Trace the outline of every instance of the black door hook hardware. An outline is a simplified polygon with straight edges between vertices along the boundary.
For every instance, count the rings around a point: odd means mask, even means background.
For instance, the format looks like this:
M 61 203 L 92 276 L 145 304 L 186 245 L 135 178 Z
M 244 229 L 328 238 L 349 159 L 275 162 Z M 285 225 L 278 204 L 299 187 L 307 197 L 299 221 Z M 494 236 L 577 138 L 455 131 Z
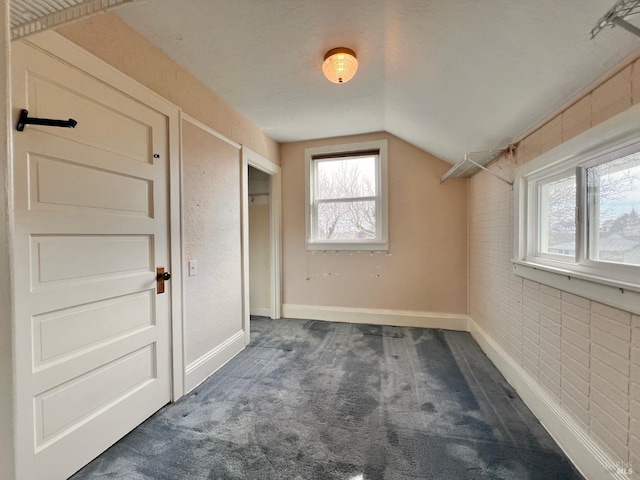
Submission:
M 28 110 L 22 108 L 17 126 L 17 131 L 23 131 L 25 126 L 29 124 L 38 125 L 60 127 L 73 128 L 77 125 L 77 121 L 73 119 L 63 120 L 46 119 L 40 118 L 28 117 Z

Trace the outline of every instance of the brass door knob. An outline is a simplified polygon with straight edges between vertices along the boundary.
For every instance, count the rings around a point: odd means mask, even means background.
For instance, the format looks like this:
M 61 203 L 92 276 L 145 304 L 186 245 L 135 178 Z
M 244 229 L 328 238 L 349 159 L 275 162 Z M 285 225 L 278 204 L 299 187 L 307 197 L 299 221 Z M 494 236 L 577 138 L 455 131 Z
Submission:
M 171 276 L 171 272 L 165 271 L 164 267 L 158 267 L 156 270 L 156 286 L 157 294 L 161 294 L 165 292 L 165 286 L 164 282 L 170 280 Z

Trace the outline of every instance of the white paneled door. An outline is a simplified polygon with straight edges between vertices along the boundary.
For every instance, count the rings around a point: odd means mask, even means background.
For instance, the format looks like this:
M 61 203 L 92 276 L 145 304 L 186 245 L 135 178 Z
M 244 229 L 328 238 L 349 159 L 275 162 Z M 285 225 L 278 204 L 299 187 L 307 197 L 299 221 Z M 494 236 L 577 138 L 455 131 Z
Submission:
M 18 463 L 23 478 L 55 480 L 68 477 L 171 400 L 170 349 L 170 285 L 164 294 L 156 293 L 156 267 L 169 268 L 168 227 L 168 116 L 79 69 L 24 43 L 14 43 L 12 54 L 13 110 L 27 109 L 30 117 L 77 120 L 76 128 L 27 125 L 23 132 L 14 131 L 15 293 L 17 389 Z

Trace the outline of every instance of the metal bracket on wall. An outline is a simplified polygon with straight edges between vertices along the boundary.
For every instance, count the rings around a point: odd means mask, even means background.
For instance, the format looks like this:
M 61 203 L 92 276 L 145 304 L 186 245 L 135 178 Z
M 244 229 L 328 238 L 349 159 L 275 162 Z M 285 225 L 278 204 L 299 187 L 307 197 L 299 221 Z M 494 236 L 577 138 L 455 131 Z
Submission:
M 510 146 L 505 149 L 482 152 L 469 152 L 465 154 L 464 159 L 457 164 L 441 177 L 440 184 L 449 178 L 467 178 L 471 176 L 480 169 L 486 172 L 505 183 L 513 187 L 513 182 L 490 170 L 485 166 L 506 154 L 512 155 L 514 146 Z M 472 155 L 478 155 L 478 161 L 472 160 Z
M 466 161 L 479 168 L 498 179 L 507 184 L 511 186 L 513 186 L 513 182 L 505 178 L 490 170 L 484 166 L 470 159 L 467 159 Z
M 607 27 L 612 28 L 616 26 L 620 27 L 639 37 L 640 37 L 640 28 L 636 27 L 625 20 L 628 16 L 640 13 L 640 0 L 618 0 L 613 7 L 606 12 L 598 21 L 590 33 L 592 40 L 601 31 Z

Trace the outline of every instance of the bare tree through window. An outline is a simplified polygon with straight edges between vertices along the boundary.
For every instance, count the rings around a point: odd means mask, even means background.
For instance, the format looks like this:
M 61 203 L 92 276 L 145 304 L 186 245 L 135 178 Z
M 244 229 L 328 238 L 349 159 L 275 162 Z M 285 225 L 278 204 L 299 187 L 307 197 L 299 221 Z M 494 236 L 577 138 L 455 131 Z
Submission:
M 636 153 L 588 168 L 587 175 L 588 200 L 587 205 L 589 234 L 587 238 L 590 258 L 634 264 L 640 264 L 640 154 Z M 540 200 L 542 204 L 540 222 L 540 245 L 543 252 L 574 256 L 576 239 L 576 185 L 575 174 L 540 185 Z
M 636 153 L 609 162 L 603 163 L 587 169 L 587 185 L 589 198 L 588 207 L 589 236 L 588 241 L 589 258 L 627 264 L 640 265 L 640 203 L 640 154 Z
M 317 220 L 317 237 L 326 240 L 368 240 L 376 238 L 376 218 L 377 198 L 376 175 L 376 157 L 371 155 L 344 158 L 316 160 L 317 164 L 316 182 Z

